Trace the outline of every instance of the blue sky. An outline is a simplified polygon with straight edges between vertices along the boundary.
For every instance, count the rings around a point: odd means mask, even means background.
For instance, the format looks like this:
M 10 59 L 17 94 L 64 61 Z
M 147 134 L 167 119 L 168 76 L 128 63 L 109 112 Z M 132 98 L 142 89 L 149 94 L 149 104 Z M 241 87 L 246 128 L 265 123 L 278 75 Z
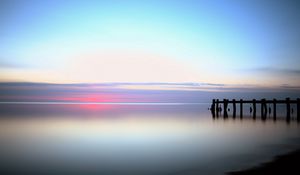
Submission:
M 300 16 L 299 9 L 300 3 L 296 1 L 260 1 L 256 0 L 236 1 L 146 1 L 8 1 L 2 0 L 0 4 L 0 21 L 1 25 L 0 34 L 0 81 L 19 81 L 61 83 L 143 82 L 200 82 L 229 84 L 279 86 L 283 85 L 300 86 L 299 78 Z

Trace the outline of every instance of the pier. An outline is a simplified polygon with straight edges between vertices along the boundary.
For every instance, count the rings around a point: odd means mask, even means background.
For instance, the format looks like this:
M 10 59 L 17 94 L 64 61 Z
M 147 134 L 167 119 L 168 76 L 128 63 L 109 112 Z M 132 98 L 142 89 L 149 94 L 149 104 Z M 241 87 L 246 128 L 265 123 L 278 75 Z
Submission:
M 228 112 L 230 111 L 228 107 L 229 105 L 232 106 L 232 118 L 236 118 L 237 113 L 236 115 L 237 105 L 241 106 L 240 107 L 240 115 L 239 113 L 240 118 L 243 118 L 243 105 L 245 104 L 249 104 L 250 106 L 250 114 L 252 114 L 253 119 L 256 119 L 257 115 L 257 106 L 260 106 L 260 116 L 262 120 L 266 120 L 268 113 L 271 114 L 271 110 L 273 115 L 272 116 L 275 121 L 277 117 L 277 104 L 284 104 L 286 107 L 286 120 L 289 121 L 291 120 L 291 113 L 293 113 L 293 107 L 291 110 L 291 104 L 296 104 L 296 118 L 299 123 L 300 121 L 300 98 L 295 99 L 293 100 L 289 98 L 284 99 L 286 100 L 281 100 L 273 99 L 269 100 L 265 99 L 257 100 L 255 99 L 251 100 L 247 100 L 239 99 L 241 100 L 231 99 L 233 100 L 225 99 L 221 100 L 217 99 L 213 99 L 212 102 L 211 107 L 210 109 L 213 117 L 219 117 L 223 110 L 223 116 L 224 118 L 228 118 Z

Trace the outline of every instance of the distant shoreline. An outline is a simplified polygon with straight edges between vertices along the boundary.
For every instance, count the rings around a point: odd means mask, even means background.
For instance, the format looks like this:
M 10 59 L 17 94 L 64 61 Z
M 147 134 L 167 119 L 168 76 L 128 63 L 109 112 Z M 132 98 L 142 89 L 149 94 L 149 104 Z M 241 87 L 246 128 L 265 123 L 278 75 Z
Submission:
M 282 174 L 296 175 L 300 174 L 299 161 L 300 163 L 300 149 L 298 149 L 298 150 L 290 152 L 284 155 L 275 156 L 273 160 L 269 162 L 264 163 L 258 166 L 249 169 L 238 171 L 228 172 L 225 174 L 230 175 L 267 175 Z

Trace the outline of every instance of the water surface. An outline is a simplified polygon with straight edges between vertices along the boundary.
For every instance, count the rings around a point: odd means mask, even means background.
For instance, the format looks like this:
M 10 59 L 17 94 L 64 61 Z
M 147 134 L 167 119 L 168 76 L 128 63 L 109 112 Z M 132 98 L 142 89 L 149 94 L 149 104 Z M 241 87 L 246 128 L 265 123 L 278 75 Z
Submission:
M 285 153 L 292 150 L 300 148 L 300 127 L 296 122 L 286 123 L 284 119 L 279 119 L 275 122 L 271 119 L 264 122 L 258 119 L 253 121 L 246 112 L 244 119 L 230 119 L 225 120 L 221 117 L 214 120 L 207 109 L 210 104 L 201 103 L 197 104 L 178 103 L 160 104 L 156 103 L 148 104 L 109 104 L 84 103 L 76 104 L 67 104 L 0 104 L 0 172 L 10 174 L 100 174 L 201 174 L 222 174 L 229 171 L 243 169 L 271 159 L 275 155 Z

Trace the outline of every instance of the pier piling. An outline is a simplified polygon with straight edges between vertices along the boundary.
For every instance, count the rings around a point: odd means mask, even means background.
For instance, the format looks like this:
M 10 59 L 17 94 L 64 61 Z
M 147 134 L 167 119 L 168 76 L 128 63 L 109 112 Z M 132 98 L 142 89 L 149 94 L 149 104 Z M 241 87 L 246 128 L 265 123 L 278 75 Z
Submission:
M 240 104 L 240 118 L 243 118 L 243 104 L 253 104 L 250 108 L 250 113 L 253 112 L 252 116 L 254 120 L 255 118 L 256 120 L 256 108 L 257 104 L 261 105 L 261 118 L 262 120 L 266 120 L 269 113 L 270 116 L 272 112 L 272 104 L 273 106 L 273 120 L 277 120 L 277 104 L 285 104 L 286 106 L 286 119 L 288 122 L 292 119 L 291 112 L 291 104 L 295 104 L 296 105 L 297 113 L 297 121 L 300 122 L 300 97 L 295 100 L 291 100 L 290 98 L 286 98 L 285 100 L 276 100 L 278 99 L 267 100 L 264 98 L 260 100 L 252 99 L 254 100 L 245 100 L 241 99 L 237 101 L 236 99 L 228 100 L 230 99 L 222 99 L 224 100 L 214 99 L 212 101 L 211 110 L 213 117 L 217 116 L 218 117 L 220 112 L 222 111 L 221 106 L 223 106 L 223 114 L 224 118 L 228 118 L 228 110 L 229 112 L 228 105 L 232 103 L 233 110 L 232 108 L 233 112 L 232 114 L 233 118 L 236 118 L 236 105 Z
M 277 116 L 276 112 L 277 114 L 276 103 L 277 105 L 277 100 L 275 99 L 273 99 L 273 120 L 276 120 L 276 114 Z
M 266 103 L 266 99 L 262 99 L 261 102 L 261 117 L 264 121 L 266 118 L 267 110 Z
M 219 115 L 219 99 L 217 99 L 216 102 L 216 117 L 220 116 Z
M 240 99 L 240 118 L 243 118 L 243 101 L 244 100 Z
M 264 116 L 263 116 L 265 120 L 267 118 L 268 110 L 267 106 L 266 99 L 263 99 L 263 104 L 264 112 Z
M 228 100 L 227 99 L 223 99 L 224 111 L 224 118 L 228 118 L 227 108 L 228 106 Z
M 211 108 L 210 109 L 214 119 L 215 117 L 215 99 L 213 99 L 212 102 Z
M 286 119 L 288 120 L 286 121 L 290 121 L 290 98 L 286 98 L 286 106 L 287 110 L 286 108 L 287 115 L 286 113 L 287 117 Z
M 232 100 L 233 108 L 233 118 L 237 117 L 236 116 L 236 100 L 234 99 Z
M 297 98 L 297 121 L 300 122 L 300 98 Z
M 253 119 L 257 118 L 256 117 L 256 99 L 253 99 Z

